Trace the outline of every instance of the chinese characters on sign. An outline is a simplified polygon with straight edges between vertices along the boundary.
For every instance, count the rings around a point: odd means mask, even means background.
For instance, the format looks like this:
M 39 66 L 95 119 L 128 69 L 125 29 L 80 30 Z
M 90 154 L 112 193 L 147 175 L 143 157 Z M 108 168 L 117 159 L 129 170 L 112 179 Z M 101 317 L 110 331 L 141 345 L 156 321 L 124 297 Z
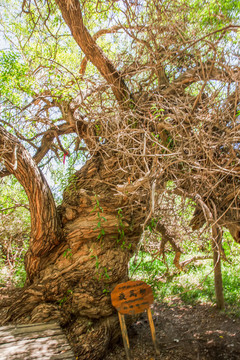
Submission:
M 111 294 L 111 298 L 113 306 L 122 314 L 128 314 L 132 315 L 140 313 L 147 309 L 153 302 L 153 296 L 151 287 L 145 283 L 141 281 L 129 281 L 122 284 L 117 285 Z

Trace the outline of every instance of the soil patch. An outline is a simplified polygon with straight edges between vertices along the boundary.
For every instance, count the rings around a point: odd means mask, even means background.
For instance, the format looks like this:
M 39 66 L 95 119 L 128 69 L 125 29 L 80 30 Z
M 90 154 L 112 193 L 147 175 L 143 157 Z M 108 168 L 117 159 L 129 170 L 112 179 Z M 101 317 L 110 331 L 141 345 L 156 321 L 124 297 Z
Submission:
M 227 316 L 224 312 L 220 312 L 210 305 L 203 305 L 189 306 L 177 304 L 174 306 L 168 306 L 164 304 L 154 304 L 152 310 L 154 322 L 156 330 L 156 336 L 159 344 L 160 356 L 155 356 L 150 330 L 146 313 L 143 313 L 137 322 L 128 328 L 132 360 L 155 360 L 159 359 L 164 360 L 235 360 L 240 359 L 240 318 Z M 107 355 L 103 360 L 126 360 L 126 354 L 121 340 Z

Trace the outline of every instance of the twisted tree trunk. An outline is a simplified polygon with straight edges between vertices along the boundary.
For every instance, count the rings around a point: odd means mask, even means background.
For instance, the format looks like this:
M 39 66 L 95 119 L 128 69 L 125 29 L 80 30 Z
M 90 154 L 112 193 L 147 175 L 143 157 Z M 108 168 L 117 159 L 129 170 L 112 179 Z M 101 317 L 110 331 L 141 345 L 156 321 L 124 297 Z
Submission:
M 110 293 L 117 283 L 127 280 L 129 259 L 141 236 L 142 226 L 145 222 L 149 205 L 149 193 L 144 179 L 126 164 L 123 153 L 121 159 L 116 151 L 110 153 L 101 148 L 74 177 L 65 191 L 62 204 L 57 212 L 49 190 L 35 163 L 21 166 L 25 173 L 28 167 L 35 169 L 35 173 L 25 180 L 18 178 L 26 190 L 31 204 L 32 224 L 32 238 L 26 258 L 26 267 L 28 278 L 28 285 L 23 291 L 19 299 L 9 310 L 6 321 L 35 322 L 58 320 L 68 328 L 78 356 L 82 359 L 101 359 L 110 342 L 117 338 L 120 330 L 116 313 L 110 302 Z M 92 38 L 84 25 L 79 0 L 64 1 L 56 0 L 58 5 L 67 24 L 74 38 L 89 60 L 94 64 L 110 86 L 121 108 L 125 110 L 128 106 L 129 92 L 120 74 Z M 78 123 L 74 117 L 73 111 L 69 108 L 73 125 Z M 18 176 L 9 161 L 8 171 Z M 88 145 L 83 131 L 78 131 Z M 24 153 L 19 153 L 19 157 L 24 157 Z M 10 150 L 10 161 L 13 154 Z
M 126 174 L 118 169 L 118 160 L 113 157 L 106 157 L 100 152 L 87 162 L 85 166 L 75 174 L 64 193 L 62 205 L 56 210 L 50 191 L 45 180 L 25 149 L 17 141 L 12 135 L 1 129 L 1 154 L 4 159 L 6 168 L 14 174 L 23 185 L 29 197 L 32 221 L 32 232 L 30 246 L 26 256 L 26 269 L 28 277 L 28 281 L 17 301 L 10 307 L 7 315 L 6 322 L 34 323 L 41 322 L 58 321 L 69 330 L 76 353 L 80 359 L 101 359 L 109 344 L 117 338 L 120 331 L 115 310 L 111 305 L 110 294 L 115 285 L 128 279 L 128 265 L 129 259 L 140 238 L 149 199 L 145 187 L 138 186 L 134 194 L 126 190 L 129 184 L 126 178 Z M 17 167 L 15 171 L 13 162 L 15 143 L 17 147 Z M 113 169 L 116 173 L 116 178 L 112 178 Z

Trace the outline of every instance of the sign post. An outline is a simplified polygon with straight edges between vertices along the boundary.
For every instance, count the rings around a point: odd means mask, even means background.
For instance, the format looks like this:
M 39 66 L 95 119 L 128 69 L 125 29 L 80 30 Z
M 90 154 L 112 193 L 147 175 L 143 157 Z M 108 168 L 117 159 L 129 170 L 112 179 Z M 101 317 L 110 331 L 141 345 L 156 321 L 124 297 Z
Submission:
M 124 315 L 123 315 L 118 312 L 118 313 L 120 324 L 122 335 L 124 346 L 127 358 L 127 360 L 130 360 L 130 348 L 128 335 L 126 326 L 125 319 Z
M 127 360 L 130 360 L 130 348 L 124 314 L 133 315 L 143 312 L 147 309 L 147 313 L 151 331 L 152 338 L 156 354 L 158 355 L 160 354 L 159 350 L 157 346 L 155 329 L 150 308 L 150 306 L 154 300 L 152 291 L 151 287 L 142 281 L 129 281 L 125 283 L 118 284 L 112 292 L 111 297 L 112 305 L 117 309 L 121 328 L 122 334 Z

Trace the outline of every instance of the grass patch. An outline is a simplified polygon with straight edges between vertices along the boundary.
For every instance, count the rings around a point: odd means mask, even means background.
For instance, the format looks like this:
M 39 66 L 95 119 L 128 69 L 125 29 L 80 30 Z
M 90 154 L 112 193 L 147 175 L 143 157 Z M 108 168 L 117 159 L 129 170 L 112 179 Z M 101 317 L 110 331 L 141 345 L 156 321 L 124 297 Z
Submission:
M 190 305 L 210 303 L 215 304 L 214 276 L 213 269 L 213 261 L 210 259 L 200 260 L 190 264 L 181 272 L 176 269 L 173 264 L 174 254 L 170 252 L 166 254 L 165 262 L 161 259 L 155 259 L 148 253 L 144 252 L 140 252 L 137 260 L 134 264 L 134 258 L 131 259 L 129 266 L 129 275 L 134 279 L 142 280 L 151 285 L 154 293 L 155 299 L 162 302 L 170 303 L 174 300 L 178 300 Z M 234 313 L 240 313 L 240 279 L 239 275 L 240 271 L 240 264 L 237 255 L 233 254 L 228 257 L 229 262 L 222 261 L 222 273 L 225 301 L 227 309 L 234 305 Z M 188 259 L 191 255 L 182 255 L 181 261 Z M 202 253 L 197 253 L 193 255 L 205 255 Z

